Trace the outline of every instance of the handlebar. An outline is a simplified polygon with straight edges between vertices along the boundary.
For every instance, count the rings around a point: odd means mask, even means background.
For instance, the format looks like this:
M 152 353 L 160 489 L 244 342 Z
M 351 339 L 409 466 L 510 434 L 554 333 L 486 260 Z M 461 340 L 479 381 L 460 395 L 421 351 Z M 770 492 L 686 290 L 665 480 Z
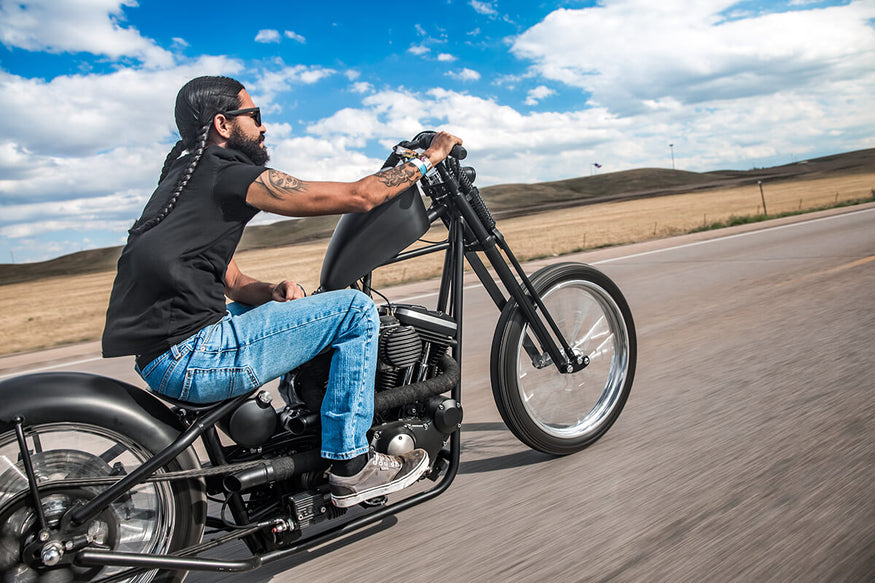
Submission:
M 421 132 L 409 142 L 401 142 L 401 146 L 412 149 L 420 149 L 425 150 L 430 146 L 436 132 L 430 130 Z M 459 160 L 464 160 L 467 156 L 467 151 L 462 145 L 455 145 L 452 149 L 449 155 Z
M 467 149 L 457 144 L 452 149 L 447 159 L 439 163 L 436 167 L 437 173 L 430 172 L 420 184 L 425 194 L 436 200 L 447 193 L 446 187 L 448 182 L 454 184 L 451 188 L 462 194 L 487 231 L 495 228 L 495 221 L 482 198 L 477 187 L 473 183 L 476 177 L 474 168 L 460 166 L 459 161 L 467 158 Z M 383 168 L 394 167 L 404 159 L 402 155 L 404 150 L 426 150 L 431 144 L 436 134 L 436 131 L 422 131 L 410 141 L 403 141 L 399 143 L 389 156 L 384 164 Z

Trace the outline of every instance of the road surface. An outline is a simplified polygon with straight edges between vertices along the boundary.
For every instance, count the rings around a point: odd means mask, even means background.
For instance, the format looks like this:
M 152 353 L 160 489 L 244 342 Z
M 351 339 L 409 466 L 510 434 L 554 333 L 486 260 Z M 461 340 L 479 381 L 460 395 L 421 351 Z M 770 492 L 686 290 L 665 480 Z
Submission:
M 488 369 L 491 335 L 498 314 L 482 290 L 473 284 L 466 297 L 463 373 L 463 450 L 460 474 L 446 494 L 357 535 L 244 575 L 191 574 L 188 582 L 453 581 L 464 582 L 641 581 L 873 581 L 875 567 L 875 207 L 852 211 L 758 225 L 582 254 L 574 259 L 593 263 L 615 280 L 627 296 L 638 326 L 639 362 L 633 392 L 619 421 L 597 444 L 571 457 L 553 458 L 527 449 L 506 430 L 492 401 Z M 128 359 L 101 361 L 93 344 L 0 359 L 0 377 L 35 369 L 69 369 L 96 372 L 138 383 Z M 426 282 L 391 290 L 392 300 L 416 297 L 426 305 L 434 285 Z

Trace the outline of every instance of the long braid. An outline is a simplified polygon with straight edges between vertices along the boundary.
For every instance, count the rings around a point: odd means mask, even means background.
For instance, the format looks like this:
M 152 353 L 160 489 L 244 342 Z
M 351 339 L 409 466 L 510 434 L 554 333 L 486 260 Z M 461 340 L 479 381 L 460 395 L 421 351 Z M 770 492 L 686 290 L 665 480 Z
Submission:
M 240 93 L 244 88 L 242 84 L 235 80 L 227 77 L 198 77 L 186 83 L 177 95 L 175 110 L 176 123 L 181 138 L 173 147 L 166 157 L 159 180 L 160 186 L 184 150 L 188 150 L 191 159 L 173 190 L 163 209 L 149 220 L 144 220 L 144 216 L 137 220 L 128 232 L 132 235 L 141 234 L 156 226 L 172 211 L 179 197 L 188 184 L 206 149 L 210 133 L 216 114 L 236 109 L 240 106 Z M 164 191 L 159 185 L 159 190 Z
M 188 166 L 185 170 L 163 209 L 153 218 L 141 224 L 135 224 L 129 232 L 136 235 L 144 233 L 159 224 L 173 209 L 179 197 L 191 178 L 206 148 L 212 123 L 211 122 L 202 127 L 199 134 L 197 145 L 191 154 L 192 159 Z M 180 140 L 171 151 L 166 160 L 170 160 L 172 153 L 183 150 L 182 140 Z M 163 180 L 172 162 L 166 162 L 159 182 Z
M 174 146 L 168 154 L 165 160 L 158 183 L 160 184 L 165 178 L 173 164 L 180 156 L 185 149 L 184 141 L 180 139 Z

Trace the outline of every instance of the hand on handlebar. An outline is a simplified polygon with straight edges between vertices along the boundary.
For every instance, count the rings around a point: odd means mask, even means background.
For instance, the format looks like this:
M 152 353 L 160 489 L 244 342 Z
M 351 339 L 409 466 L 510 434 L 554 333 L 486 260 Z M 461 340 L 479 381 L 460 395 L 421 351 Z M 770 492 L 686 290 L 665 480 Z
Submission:
M 453 149 L 458 146 L 457 150 L 465 151 L 461 147 L 462 143 L 462 139 L 446 132 L 441 131 L 435 134 L 428 149 L 423 154 L 430 159 L 433 165 L 437 165 L 449 155 L 450 155 Z

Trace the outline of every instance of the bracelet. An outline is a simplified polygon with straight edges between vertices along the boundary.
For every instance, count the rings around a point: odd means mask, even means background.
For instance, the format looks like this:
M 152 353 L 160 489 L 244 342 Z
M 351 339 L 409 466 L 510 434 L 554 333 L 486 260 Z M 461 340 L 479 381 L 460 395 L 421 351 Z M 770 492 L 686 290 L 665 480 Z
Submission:
M 421 154 L 417 157 L 425 164 L 426 168 L 426 173 L 432 169 L 433 165 L 431 161 L 428 157 L 423 154 Z
M 415 157 L 408 160 L 415 165 L 416 165 L 420 172 L 423 178 L 429 170 L 424 162 L 419 157 Z

